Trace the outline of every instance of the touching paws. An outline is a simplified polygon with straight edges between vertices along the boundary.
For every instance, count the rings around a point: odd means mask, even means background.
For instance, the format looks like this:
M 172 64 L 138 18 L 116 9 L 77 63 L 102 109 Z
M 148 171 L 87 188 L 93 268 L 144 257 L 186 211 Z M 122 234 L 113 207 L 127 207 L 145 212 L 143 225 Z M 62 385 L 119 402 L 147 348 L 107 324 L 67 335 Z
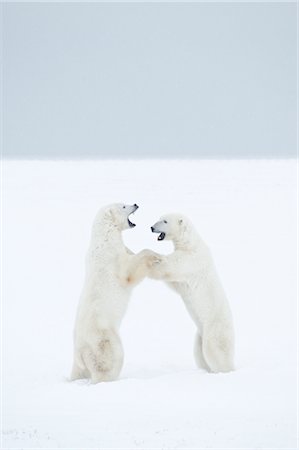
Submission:
M 149 255 L 147 258 L 147 264 L 149 268 L 150 268 L 161 263 L 162 261 L 162 257 L 158 254 L 152 254 L 154 255 Z
M 161 263 L 163 258 L 162 255 L 159 254 L 147 249 L 146 249 L 141 252 L 141 253 L 143 257 L 145 260 L 146 265 L 150 268 Z

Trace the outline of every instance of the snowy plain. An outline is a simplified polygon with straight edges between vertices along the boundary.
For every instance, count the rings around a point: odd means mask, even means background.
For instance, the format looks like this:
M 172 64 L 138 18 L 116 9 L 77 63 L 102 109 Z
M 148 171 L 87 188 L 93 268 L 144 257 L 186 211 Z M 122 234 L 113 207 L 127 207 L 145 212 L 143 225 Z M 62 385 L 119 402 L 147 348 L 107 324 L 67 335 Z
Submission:
M 296 161 L 172 161 L 3 161 L 3 378 L 2 383 L 3 449 L 72 448 L 83 449 L 194 449 L 209 448 L 296 449 L 296 394 Z M 89 241 L 91 223 L 99 207 L 118 201 L 139 204 L 140 208 L 133 218 L 138 227 L 124 232 L 124 241 L 135 252 L 147 247 L 164 254 L 172 252 L 170 242 L 158 242 L 149 227 L 165 212 L 181 211 L 190 217 L 211 249 L 233 312 L 236 334 L 236 371 L 228 374 L 209 374 L 196 368 L 193 358 L 193 343 L 195 328 L 180 298 L 161 282 L 146 280 L 135 289 L 121 331 L 125 352 L 125 362 L 119 381 L 92 385 L 83 380 L 70 383 L 67 379 L 70 373 L 72 358 L 72 332 L 77 305 L 84 278 L 84 260 Z

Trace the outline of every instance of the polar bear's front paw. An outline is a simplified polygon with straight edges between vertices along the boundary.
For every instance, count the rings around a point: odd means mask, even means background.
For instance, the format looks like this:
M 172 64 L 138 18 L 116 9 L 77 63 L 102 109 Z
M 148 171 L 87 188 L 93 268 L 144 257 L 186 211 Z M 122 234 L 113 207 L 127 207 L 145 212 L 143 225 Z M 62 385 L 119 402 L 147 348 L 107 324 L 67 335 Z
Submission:
M 151 250 L 145 249 L 140 252 L 140 256 L 144 259 L 143 260 L 149 269 L 150 268 L 159 264 L 162 262 L 162 257 L 160 254 L 156 253 Z
M 162 262 L 162 257 L 159 255 L 157 254 L 147 255 L 147 260 L 146 260 L 148 267 L 152 267 L 158 265 Z

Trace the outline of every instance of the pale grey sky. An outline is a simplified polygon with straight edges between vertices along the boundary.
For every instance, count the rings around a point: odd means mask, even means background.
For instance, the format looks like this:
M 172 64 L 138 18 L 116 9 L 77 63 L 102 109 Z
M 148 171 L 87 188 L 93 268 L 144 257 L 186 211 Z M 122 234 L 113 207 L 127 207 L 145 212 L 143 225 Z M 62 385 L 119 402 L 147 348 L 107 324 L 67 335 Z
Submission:
M 28 158 L 133 157 L 141 158 L 170 157 L 214 158 L 287 157 L 296 156 L 296 3 L 263 3 L 176 3 L 3 3 L 4 47 L 4 97 L 3 108 L 4 156 Z

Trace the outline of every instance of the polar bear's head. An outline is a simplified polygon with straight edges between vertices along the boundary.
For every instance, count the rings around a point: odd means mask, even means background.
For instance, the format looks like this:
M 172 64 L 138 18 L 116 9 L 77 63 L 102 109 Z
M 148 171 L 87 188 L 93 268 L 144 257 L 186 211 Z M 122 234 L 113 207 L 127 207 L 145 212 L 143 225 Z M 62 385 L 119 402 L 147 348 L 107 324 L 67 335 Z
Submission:
M 185 234 L 189 224 L 189 222 L 187 218 L 180 214 L 174 213 L 162 216 L 159 221 L 154 224 L 151 228 L 152 233 L 159 233 L 158 239 L 159 241 L 164 240 L 177 240 Z
M 135 227 L 136 225 L 129 220 L 130 215 L 134 213 L 138 208 L 138 204 L 130 205 L 119 203 L 109 205 L 104 208 L 100 211 L 100 216 L 99 214 L 97 222 L 100 226 L 103 220 L 108 226 L 116 228 L 121 231 L 126 229 Z

